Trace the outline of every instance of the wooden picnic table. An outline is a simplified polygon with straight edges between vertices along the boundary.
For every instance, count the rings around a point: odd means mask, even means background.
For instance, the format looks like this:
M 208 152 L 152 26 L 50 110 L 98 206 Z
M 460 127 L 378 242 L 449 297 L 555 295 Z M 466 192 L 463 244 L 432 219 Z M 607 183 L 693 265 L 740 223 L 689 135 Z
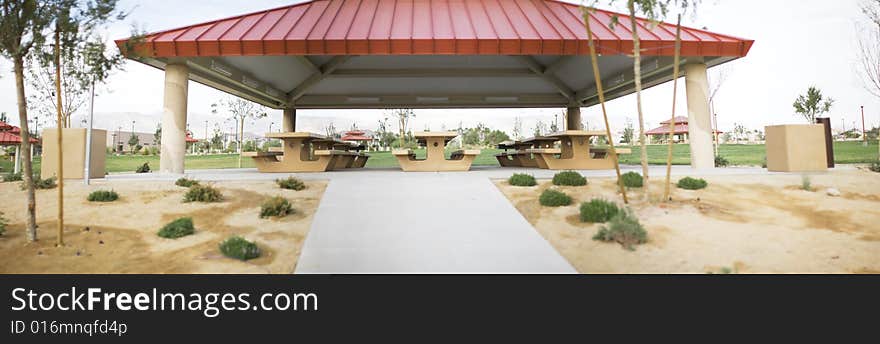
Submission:
M 281 150 L 273 149 L 266 152 L 248 152 L 244 154 L 252 157 L 259 172 L 287 173 L 292 172 L 319 172 L 364 166 L 369 156 L 365 154 L 350 151 L 345 146 L 352 147 L 348 143 L 319 134 L 307 132 L 282 132 L 265 134 L 267 138 L 276 138 L 281 140 L 283 144 Z
M 610 153 L 608 148 L 592 147 L 590 141 L 591 137 L 607 137 L 606 131 L 569 130 L 546 135 L 546 139 L 553 139 L 560 142 L 559 148 L 533 148 L 525 151 L 534 155 L 540 167 L 555 170 L 601 170 L 614 168 L 614 158 Z M 628 149 L 616 149 L 614 154 L 628 154 L 632 152 Z
M 445 154 L 445 148 L 447 143 L 456 137 L 458 133 L 450 131 L 445 132 L 418 132 L 413 135 L 420 145 L 426 147 L 426 159 L 416 159 L 414 152 L 408 149 L 402 150 L 394 150 L 392 153 L 397 159 L 403 171 L 412 172 L 466 171 L 468 171 L 474 159 L 480 154 L 480 150 L 459 150 L 452 153 L 450 159 L 446 159 Z

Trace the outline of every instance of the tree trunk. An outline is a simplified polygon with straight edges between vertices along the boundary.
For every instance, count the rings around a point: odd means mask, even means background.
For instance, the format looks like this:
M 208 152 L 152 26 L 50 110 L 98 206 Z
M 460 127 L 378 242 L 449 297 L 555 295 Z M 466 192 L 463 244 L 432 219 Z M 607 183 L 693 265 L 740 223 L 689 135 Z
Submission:
M 243 138 L 244 116 L 241 119 L 239 134 L 238 151 L 238 168 L 242 168 L 242 166 Z
M 633 49 L 634 59 L 634 72 L 636 99 L 639 123 L 639 138 L 641 150 L 640 155 L 644 181 L 643 185 L 645 201 L 650 201 L 650 190 L 648 165 L 646 143 L 646 139 L 644 127 L 644 118 L 642 109 L 641 94 L 642 85 L 640 64 L 641 60 L 640 53 L 640 42 L 637 29 L 634 0 L 628 0 L 628 7 L 630 14 L 630 26 L 634 45 Z
M 19 57 L 14 57 L 14 69 L 20 125 L 22 142 L 21 149 L 23 168 L 23 179 L 26 189 L 27 210 L 26 223 L 26 236 L 28 241 L 32 242 L 37 240 L 36 223 L 36 210 L 31 155 L 30 134 L 28 126 L 27 111 L 27 107 L 24 82 L 24 67 L 23 58 Z

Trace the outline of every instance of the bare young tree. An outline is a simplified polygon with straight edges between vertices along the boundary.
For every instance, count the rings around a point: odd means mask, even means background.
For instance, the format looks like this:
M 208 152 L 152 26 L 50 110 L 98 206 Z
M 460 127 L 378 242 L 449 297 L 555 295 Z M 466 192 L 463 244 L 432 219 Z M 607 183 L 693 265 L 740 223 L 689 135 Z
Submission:
M 211 105 L 212 113 L 217 114 L 219 108 L 223 108 L 228 114 L 230 119 L 235 121 L 237 134 L 236 148 L 238 153 L 238 168 L 242 168 L 242 154 L 244 123 L 247 118 L 256 119 L 262 118 L 268 116 L 264 106 L 236 97 L 227 97 Z
M 868 27 L 863 28 L 860 36 L 858 40 L 859 48 L 859 58 L 858 69 L 859 75 L 863 82 L 865 89 L 874 96 L 880 98 L 880 0 L 865 0 L 861 5 L 861 11 L 869 21 Z

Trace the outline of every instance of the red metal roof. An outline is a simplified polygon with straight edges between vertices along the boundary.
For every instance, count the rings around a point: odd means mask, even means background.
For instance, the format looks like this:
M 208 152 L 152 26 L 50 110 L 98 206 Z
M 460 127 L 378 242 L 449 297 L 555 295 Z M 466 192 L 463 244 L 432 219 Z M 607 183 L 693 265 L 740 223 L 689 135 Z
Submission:
M 16 145 L 21 144 L 22 138 L 18 135 L 12 133 L 8 131 L 2 131 L 0 134 L 0 145 Z M 29 142 L 34 143 L 38 143 L 39 141 L 30 136 Z
M 665 125 L 661 125 L 661 126 L 650 130 L 644 133 L 649 136 L 660 135 L 668 135 L 669 131 L 669 127 L 668 123 L 669 121 L 667 120 Z M 682 125 L 677 122 L 674 129 L 674 134 L 678 135 L 679 134 L 685 134 L 689 133 L 689 128 L 687 123 L 687 119 L 685 117 L 685 121 Z M 721 131 L 716 131 L 716 133 L 720 134 L 724 133 Z M 678 120 L 678 117 L 675 118 Z
M 147 57 L 237 56 L 244 55 L 388 55 L 440 54 L 459 55 L 485 54 L 490 55 L 584 55 L 589 53 L 585 27 L 579 5 L 552 0 L 315 0 L 287 6 L 150 34 L 146 36 L 144 44 L 136 49 L 139 55 Z M 753 41 L 691 28 L 683 27 L 681 53 L 685 56 L 725 56 L 742 57 L 748 53 Z M 598 9 L 590 18 L 599 53 L 611 55 L 630 54 L 633 47 L 628 16 Z M 638 18 L 637 25 L 644 55 L 673 55 L 675 24 L 661 23 L 653 28 L 649 20 Z M 611 29 L 609 25 L 616 14 L 620 22 Z M 117 45 L 123 49 L 126 40 L 117 40 Z
M 676 116 L 675 118 L 674 116 L 675 124 L 687 124 L 688 122 L 688 118 L 684 116 Z M 670 122 L 670 120 L 666 120 L 659 123 L 664 124 L 666 124 L 668 129 L 668 125 Z

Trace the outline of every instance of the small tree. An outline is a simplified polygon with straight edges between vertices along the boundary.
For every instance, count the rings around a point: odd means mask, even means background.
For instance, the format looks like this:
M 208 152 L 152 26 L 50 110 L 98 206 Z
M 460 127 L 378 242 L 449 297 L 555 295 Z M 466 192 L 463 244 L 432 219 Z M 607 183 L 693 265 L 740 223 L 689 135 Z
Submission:
M 398 136 L 400 145 L 402 147 L 406 144 L 407 134 L 411 130 L 409 127 L 410 121 L 416 116 L 413 109 L 392 109 L 391 112 L 391 117 L 397 118 L 399 132 Z
M 27 212 L 26 221 L 26 236 L 28 241 L 36 241 L 36 211 L 32 164 L 30 153 L 30 131 L 28 127 L 28 105 L 25 87 L 25 62 L 35 49 L 39 49 L 45 40 L 45 32 L 51 21 L 49 14 L 51 10 L 49 2 L 30 0 L 3 0 L 0 4 L 0 53 L 4 57 L 12 60 L 15 79 L 16 94 L 22 138 L 21 149 L 23 168 L 23 187 L 26 192 Z
M 834 100 L 829 97 L 824 97 L 819 89 L 813 86 L 810 86 L 805 95 L 800 95 L 793 104 L 796 113 L 801 115 L 810 123 L 815 123 L 815 119 L 830 110 L 834 102 Z
M 211 105 L 212 109 L 212 113 L 217 114 L 219 106 L 225 108 L 228 112 L 230 116 L 229 118 L 235 120 L 238 131 L 236 148 L 239 154 L 238 161 L 238 167 L 241 168 L 242 164 L 242 144 L 245 119 L 249 118 L 256 119 L 268 116 L 263 106 L 240 98 L 225 98 L 220 101 Z
M 131 154 L 136 152 L 136 148 L 139 144 L 140 143 L 138 134 L 132 133 L 127 143 L 130 147 Z
M 633 142 L 634 134 L 634 129 L 632 120 L 629 118 L 627 118 L 625 124 L 622 135 L 622 139 L 621 142 L 623 143 L 630 144 L 630 146 Z

